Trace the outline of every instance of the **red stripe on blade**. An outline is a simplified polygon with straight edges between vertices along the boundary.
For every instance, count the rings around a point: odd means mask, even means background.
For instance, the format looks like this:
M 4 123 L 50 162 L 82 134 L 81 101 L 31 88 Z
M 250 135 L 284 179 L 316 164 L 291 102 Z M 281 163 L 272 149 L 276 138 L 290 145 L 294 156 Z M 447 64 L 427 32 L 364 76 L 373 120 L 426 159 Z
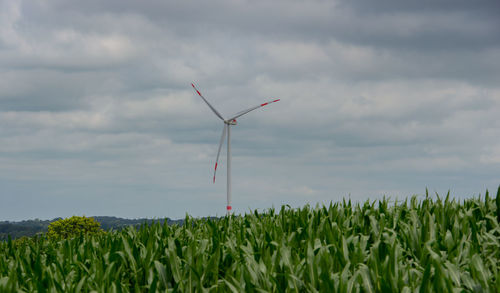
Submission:
M 201 93 L 197 90 L 196 91 L 201 97 Z
M 261 104 L 261 106 L 264 106 L 268 104 L 269 103 L 265 103 Z
M 275 100 L 272 102 L 276 102 L 281 100 L 279 99 Z

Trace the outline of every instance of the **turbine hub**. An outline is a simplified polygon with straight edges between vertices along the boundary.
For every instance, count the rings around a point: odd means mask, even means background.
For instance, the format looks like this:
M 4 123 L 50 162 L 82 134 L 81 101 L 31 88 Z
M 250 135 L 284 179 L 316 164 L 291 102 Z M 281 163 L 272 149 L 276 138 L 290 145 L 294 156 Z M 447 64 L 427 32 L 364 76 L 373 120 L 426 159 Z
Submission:
M 224 121 L 226 124 L 231 125 L 237 125 L 237 123 L 236 119 L 231 119 L 233 120 L 228 120 Z

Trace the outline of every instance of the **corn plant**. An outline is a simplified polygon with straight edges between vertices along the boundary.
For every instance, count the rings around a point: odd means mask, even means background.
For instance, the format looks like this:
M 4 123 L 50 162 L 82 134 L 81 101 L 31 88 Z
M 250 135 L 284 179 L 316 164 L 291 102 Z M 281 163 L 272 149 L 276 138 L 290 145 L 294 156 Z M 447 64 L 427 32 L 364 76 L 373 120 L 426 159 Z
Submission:
M 19 242 L 10 240 L 0 243 L 0 292 L 227 292 L 494 292 L 500 288 L 500 228 L 498 219 L 500 195 L 493 199 L 487 192 L 485 197 L 468 199 L 462 202 L 452 199 L 448 193 L 445 198 L 426 196 L 421 199 L 414 197 L 401 202 L 391 202 L 387 199 L 355 203 L 348 200 L 315 207 L 307 206 L 296 209 L 284 206 L 280 208 L 217 219 L 194 219 L 187 216 L 182 226 L 155 223 L 137 228 L 130 227 L 121 231 L 54 240 L 43 236 Z

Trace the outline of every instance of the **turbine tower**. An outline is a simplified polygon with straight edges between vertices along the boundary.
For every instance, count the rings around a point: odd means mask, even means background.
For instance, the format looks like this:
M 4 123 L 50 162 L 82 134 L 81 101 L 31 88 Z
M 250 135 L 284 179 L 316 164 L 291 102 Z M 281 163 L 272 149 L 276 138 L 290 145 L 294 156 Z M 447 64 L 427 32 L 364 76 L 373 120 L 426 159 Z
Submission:
M 214 172 L 213 181 L 215 184 L 215 179 L 220 152 L 227 132 L 227 205 L 226 207 L 228 216 L 230 214 L 232 209 L 231 202 L 231 143 L 230 138 L 231 130 L 231 126 L 237 125 L 236 119 L 254 110 L 272 103 L 280 101 L 280 99 L 276 99 L 253 107 L 242 111 L 235 114 L 229 119 L 224 119 L 222 115 L 211 105 L 197 89 L 194 84 L 191 84 L 194 89 L 197 93 L 204 101 L 217 117 L 223 121 L 224 125 L 218 149 L 215 165 Z

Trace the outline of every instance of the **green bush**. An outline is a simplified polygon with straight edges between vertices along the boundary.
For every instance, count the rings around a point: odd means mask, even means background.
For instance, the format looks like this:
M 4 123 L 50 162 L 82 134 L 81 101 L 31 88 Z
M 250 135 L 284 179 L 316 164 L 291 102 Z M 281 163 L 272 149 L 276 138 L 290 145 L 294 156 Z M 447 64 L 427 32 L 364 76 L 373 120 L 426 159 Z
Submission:
M 500 222 L 500 185 L 498 188 L 496 199 L 496 206 L 497 220 L 499 224 Z
M 31 238 L 26 236 L 22 236 L 22 237 L 12 240 L 14 247 L 18 248 L 32 244 L 35 242 L 34 239 Z
M 103 233 L 103 231 L 100 227 L 100 223 L 94 219 L 85 217 L 73 216 L 73 217 L 56 221 L 51 223 L 48 227 L 47 237 L 50 239 L 64 239 L 76 237 L 82 235 L 91 235 Z

